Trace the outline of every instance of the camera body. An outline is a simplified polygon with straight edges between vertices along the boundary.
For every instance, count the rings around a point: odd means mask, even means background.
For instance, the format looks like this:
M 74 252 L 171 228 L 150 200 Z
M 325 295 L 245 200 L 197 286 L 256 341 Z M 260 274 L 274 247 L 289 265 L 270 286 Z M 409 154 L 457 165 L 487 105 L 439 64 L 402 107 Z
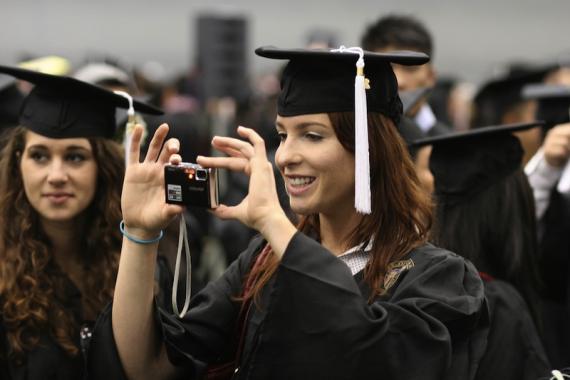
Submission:
M 183 162 L 178 165 L 167 165 L 164 167 L 165 189 L 165 197 L 166 203 L 190 206 L 195 206 L 212 209 L 217 207 L 219 203 L 218 195 L 219 191 L 218 176 L 217 169 L 213 168 L 205 168 L 197 164 Z

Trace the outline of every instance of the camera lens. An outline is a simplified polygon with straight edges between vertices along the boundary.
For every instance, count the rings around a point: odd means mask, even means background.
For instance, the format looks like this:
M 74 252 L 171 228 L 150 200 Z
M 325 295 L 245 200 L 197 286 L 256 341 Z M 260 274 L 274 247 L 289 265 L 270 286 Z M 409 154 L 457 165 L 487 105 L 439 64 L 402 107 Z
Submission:
M 198 169 L 196 172 L 196 180 L 205 181 L 207 178 L 207 170 L 203 169 Z

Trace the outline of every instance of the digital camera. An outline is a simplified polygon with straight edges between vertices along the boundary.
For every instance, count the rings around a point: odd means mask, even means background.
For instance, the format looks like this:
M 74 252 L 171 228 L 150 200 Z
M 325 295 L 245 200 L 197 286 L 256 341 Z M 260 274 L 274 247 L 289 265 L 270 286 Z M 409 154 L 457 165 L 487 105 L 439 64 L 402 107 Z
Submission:
M 183 162 L 178 165 L 166 165 L 164 169 L 165 187 L 165 195 L 166 203 L 190 206 L 195 206 L 207 208 L 215 208 L 219 205 L 218 194 L 219 189 L 218 180 L 217 169 L 213 168 L 205 168 L 197 164 Z

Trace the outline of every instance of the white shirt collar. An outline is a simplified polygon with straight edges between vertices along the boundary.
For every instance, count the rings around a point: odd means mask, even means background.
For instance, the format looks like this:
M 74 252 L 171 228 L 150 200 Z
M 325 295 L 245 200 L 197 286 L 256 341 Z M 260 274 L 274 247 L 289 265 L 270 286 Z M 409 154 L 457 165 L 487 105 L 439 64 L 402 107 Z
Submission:
M 424 104 L 420 109 L 416 115 L 414 119 L 416 123 L 423 132 L 426 133 L 436 124 L 437 120 L 432 110 L 428 104 Z
M 370 257 L 370 252 L 372 248 L 373 240 L 371 239 L 367 246 L 362 250 L 363 243 L 346 251 L 337 257 L 347 265 L 351 271 L 353 276 L 357 273 L 361 271 L 366 265 Z

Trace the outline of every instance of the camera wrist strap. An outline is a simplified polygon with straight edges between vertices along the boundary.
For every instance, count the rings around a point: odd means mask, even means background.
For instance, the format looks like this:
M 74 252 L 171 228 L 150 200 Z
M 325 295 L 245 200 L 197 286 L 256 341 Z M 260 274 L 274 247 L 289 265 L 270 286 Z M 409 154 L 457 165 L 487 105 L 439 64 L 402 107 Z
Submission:
M 183 214 L 181 214 L 180 218 L 178 246 L 172 292 L 172 305 L 173 311 L 178 317 L 182 318 L 188 310 L 191 296 L 191 257 L 186 224 L 185 219 Z M 183 243 L 184 245 L 186 260 L 186 278 L 185 301 L 181 312 L 179 312 L 177 301 L 178 282 L 180 273 L 180 263 Z

